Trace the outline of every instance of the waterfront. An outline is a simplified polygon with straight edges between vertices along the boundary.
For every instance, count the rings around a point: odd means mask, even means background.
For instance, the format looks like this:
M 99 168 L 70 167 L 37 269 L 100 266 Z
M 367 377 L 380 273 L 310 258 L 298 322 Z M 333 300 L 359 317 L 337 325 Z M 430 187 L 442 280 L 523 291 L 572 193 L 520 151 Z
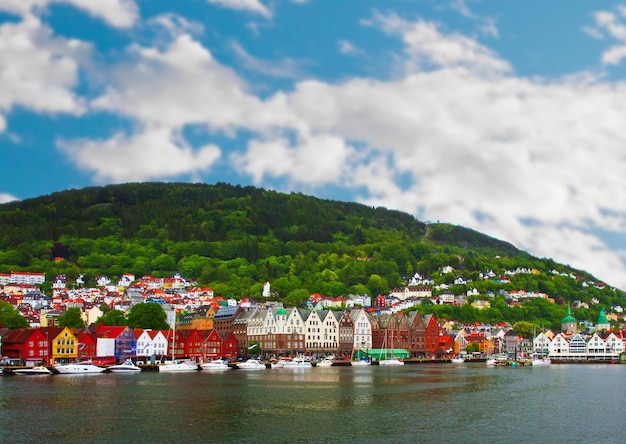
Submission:
M 216 374 L 204 372 L 177 374 L 143 372 L 132 375 L 110 374 L 97 375 L 9 376 L 0 378 L 0 441 L 5 442 L 269 442 L 479 442 L 499 442 L 517 440 L 536 442 L 623 442 L 621 408 L 626 381 L 626 365 L 554 365 L 542 368 L 487 368 L 483 365 L 422 364 L 388 368 L 375 366 L 314 368 L 305 370 L 268 370 L 253 372 L 234 370 Z

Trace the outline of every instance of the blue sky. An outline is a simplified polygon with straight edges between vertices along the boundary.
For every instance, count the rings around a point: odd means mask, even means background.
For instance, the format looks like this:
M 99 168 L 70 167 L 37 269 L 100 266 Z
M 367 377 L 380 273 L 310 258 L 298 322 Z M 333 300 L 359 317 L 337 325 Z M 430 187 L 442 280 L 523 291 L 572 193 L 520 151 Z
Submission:
M 533 254 L 587 270 L 608 283 L 626 290 L 626 199 L 623 176 L 626 169 L 626 3 L 579 0 L 528 1 L 474 0 L 361 0 L 355 1 L 279 0 L 1 0 L 0 5 L 0 145 L 3 155 L 0 202 L 35 197 L 66 189 L 135 181 L 228 182 L 404 210 L 423 220 L 443 221 L 466 226 L 512 243 Z

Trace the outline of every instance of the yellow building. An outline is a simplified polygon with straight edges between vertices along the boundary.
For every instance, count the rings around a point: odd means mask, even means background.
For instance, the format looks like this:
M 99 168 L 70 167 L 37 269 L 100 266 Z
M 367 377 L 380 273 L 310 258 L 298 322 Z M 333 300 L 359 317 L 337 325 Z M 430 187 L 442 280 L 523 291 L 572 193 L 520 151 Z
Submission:
M 69 327 L 46 327 L 41 329 L 47 337 L 50 344 L 50 354 L 51 363 L 75 361 L 78 357 L 78 347 L 79 341 Z

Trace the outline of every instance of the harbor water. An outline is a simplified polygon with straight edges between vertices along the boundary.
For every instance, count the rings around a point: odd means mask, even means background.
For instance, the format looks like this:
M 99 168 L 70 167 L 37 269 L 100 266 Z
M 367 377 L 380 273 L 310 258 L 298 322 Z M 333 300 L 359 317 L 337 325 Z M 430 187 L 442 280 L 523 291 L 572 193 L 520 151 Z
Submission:
M 419 364 L 396 367 L 333 367 L 289 370 L 277 369 L 254 371 L 232 370 L 219 373 L 199 372 L 175 374 L 160 373 L 30 376 L 0 376 L 0 441 L 5 443 L 38 442 L 115 443 L 119 442 L 188 443 L 225 442 L 239 443 L 422 442 L 460 442 L 495 443 L 521 441 L 539 443 L 565 442 L 574 443 L 625 443 L 621 409 L 626 386 L 626 365 L 554 365 L 547 367 L 487 367 L 483 364 Z

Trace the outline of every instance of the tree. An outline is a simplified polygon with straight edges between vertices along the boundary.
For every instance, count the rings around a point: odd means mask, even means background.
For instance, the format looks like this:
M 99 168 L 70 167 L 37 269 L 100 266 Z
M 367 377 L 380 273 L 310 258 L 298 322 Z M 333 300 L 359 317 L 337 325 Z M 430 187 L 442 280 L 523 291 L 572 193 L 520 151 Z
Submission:
M 141 303 L 132 306 L 128 315 L 128 326 L 132 328 L 153 329 L 158 330 L 169 329 L 169 326 L 166 321 L 167 316 L 160 304 L 151 302 Z
M 127 325 L 127 320 L 124 313 L 122 311 L 115 309 L 109 311 L 97 319 L 97 322 L 101 322 L 105 325 L 110 326 L 123 326 Z
M 29 327 L 29 324 L 25 317 L 14 307 L 10 304 L 4 301 L 0 301 L 0 322 L 5 328 L 12 329 L 25 328 Z
M 471 343 L 466 346 L 466 352 L 471 354 L 479 351 L 479 344 L 475 342 Z
M 85 328 L 85 324 L 82 318 L 82 313 L 80 308 L 76 307 L 70 307 L 63 314 L 58 317 L 57 321 L 59 327 L 66 327 L 70 328 L 83 329 Z
M 526 321 L 520 321 L 514 324 L 513 329 L 514 333 L 527 339 L 533 338 L 534 328 L 534 324 Z

